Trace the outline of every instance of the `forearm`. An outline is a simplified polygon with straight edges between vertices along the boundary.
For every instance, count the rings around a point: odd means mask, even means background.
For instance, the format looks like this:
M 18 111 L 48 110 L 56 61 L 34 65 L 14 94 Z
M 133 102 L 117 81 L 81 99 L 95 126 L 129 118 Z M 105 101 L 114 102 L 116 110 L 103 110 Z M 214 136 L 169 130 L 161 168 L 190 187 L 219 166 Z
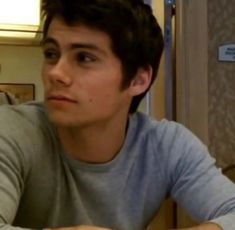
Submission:
M 88 225 L 82 225 L 78 226 L 68 227 L 52 228 L 45 228 L 42 230 L 111 230 L 110 228 L 106 228 L 94 226 Z
M 180 230 L 223 230 L 219 225 L 212 223 L 204 223 L 206 224 L 201 224 L 201 225 L 189 228 L 177 229 Z

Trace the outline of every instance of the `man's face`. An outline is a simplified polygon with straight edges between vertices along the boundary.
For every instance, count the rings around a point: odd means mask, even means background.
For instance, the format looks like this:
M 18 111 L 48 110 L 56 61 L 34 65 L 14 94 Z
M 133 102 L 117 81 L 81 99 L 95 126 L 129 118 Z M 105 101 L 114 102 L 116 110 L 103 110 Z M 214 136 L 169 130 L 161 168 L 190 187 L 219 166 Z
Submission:
M 44 61 L 42 71 L 42 75 L 45 92 L 45 104 L 48 110 L 49 117 L 56 125 L 60 126 L 73 127 L 94 124 L 98 122 L 104 123 L 118 116 L 126 116 L 128 111 L 132 96 L 128 93 L 128 88 L 124 90 L 120 90 L 122 81 L 122 68 L 120 60 L 114 55 L 111 49 L 111 42 L 109 36 L 105 33 L 98 30 L 92 29 L 83 25 L 70 26 L 66 25 L 63 21 L 58 18 L 54 18 L 50 25 L 43 45 L 44 57 Z

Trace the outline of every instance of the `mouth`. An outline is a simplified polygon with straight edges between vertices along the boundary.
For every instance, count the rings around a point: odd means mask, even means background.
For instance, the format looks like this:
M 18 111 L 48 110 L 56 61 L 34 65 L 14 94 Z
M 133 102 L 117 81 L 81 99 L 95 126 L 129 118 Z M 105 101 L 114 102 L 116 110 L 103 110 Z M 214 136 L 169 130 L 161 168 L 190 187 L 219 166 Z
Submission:
M 55 103 L 78 103 L 77 101 L 69 97 L 61 95 L 50 95 L 46 97 L 46 99 L 48 102 Z

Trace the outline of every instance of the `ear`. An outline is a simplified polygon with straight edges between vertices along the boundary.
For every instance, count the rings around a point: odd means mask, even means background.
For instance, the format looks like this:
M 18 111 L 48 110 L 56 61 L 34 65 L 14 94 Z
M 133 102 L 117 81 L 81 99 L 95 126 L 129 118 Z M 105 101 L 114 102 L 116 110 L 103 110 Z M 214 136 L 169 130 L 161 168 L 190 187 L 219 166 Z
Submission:
M 137 72 L 135 76 L 132 80 L 129 87 L 129 92 L 131 96 L 136 96 L 146 91 L 148 88 L 151 82 L 152 76 L 152 67 L 150 66 L 146 66 L 148 67 L 140 67 L 137 71 Z

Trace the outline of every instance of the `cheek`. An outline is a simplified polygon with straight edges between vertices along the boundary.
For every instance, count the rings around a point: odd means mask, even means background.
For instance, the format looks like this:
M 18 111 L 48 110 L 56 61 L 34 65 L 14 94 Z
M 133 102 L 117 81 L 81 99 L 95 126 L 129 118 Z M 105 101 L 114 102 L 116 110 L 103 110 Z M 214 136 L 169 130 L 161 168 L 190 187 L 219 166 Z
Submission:
M 47 69 L 44 67 L 42 67 L 41 72 L 41 77 L 44 88 L 48 88 L 50 82 L 48 77 L 47 74 Z
M 45 75 L 46 77 L 46 71 L 44 67 L 42 67 L 41 72 L 41 78 L 43 83 L 45 83 L 46 79 Z
M 89 100 L 88 98 L 89 104 L 90 106 L 95 109 L 99 109 L 97 110 L 102 113 L 102 111 L 104 112 L 108 110 L 112 110 L 118 103 L 120 97 L 118 97 L 119 94 L 113 91 L 111 90 L 113 89 L 106 90 L 102 89 L 104 90 L 94 92 L 94 90 L 89 96 Z
M 47 90 L 49 87 L 49 82 L 45 76 L 43 75 L 41 76 L 44 89 L 45 90 Z
M 101 90 L 96 88 L 99 88 L 97 87 L 90 90 L 89 91 L 89 95 L 87 95 L 88 103 L 88 104 L 94 108 L 95 107 L 100 109 L 101 110 L 107 108 L 112 103 L 113 97 L 110 92 L 106 92 L 110 90 L 107 90 L 102 87 Z

